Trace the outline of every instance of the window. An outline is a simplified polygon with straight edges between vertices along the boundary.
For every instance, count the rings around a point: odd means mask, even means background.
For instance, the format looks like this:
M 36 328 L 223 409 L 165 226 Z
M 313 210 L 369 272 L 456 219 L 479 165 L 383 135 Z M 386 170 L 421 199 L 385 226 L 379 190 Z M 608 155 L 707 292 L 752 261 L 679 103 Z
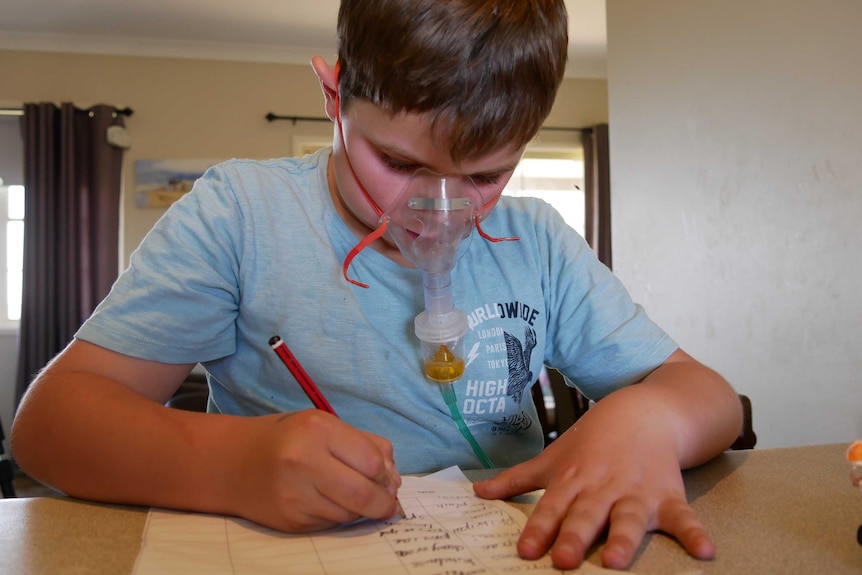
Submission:
M 563 216 L 564 221 L 584 237 L 585 232 L 584 160 L 582 148 L 532 149 L 528 148 L 503 192 L 503 195 L 537 197 L 549 203 Z
M 24 212 L 24 187 L 19 185 L 5 186 L 0 185 L 0 220 L 5 228 L 0 235 L 0 262 L 5 273 L 0 284 L 0 303 L 2 307 L 0 314 L 0 325 L 14 325 L 20 319 L 21 307 L 23 272 Z

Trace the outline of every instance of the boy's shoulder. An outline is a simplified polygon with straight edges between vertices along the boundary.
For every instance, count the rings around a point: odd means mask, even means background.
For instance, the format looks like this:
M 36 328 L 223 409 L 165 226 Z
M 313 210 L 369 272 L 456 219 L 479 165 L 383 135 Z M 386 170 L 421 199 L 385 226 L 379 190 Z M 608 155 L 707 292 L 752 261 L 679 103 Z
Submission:
M 247 172 L 275 170 L 284 170 L 292 172 L 300 172 L 314 170 L 326 165 L 330 152 L 330 148 L 323 148 L 311 154 L 300 156 L 288 156 L 264 159 L 260 158 L 232 158 L 215 163 L 209 168 L 227 172 Z
M 237 205 L 252 209 L 270 209 L 272 200 L 277 199 L 281 201 L 305 201 L 323 194 L 309 193 L 309 190 L 315 191 L 325 185 L 328 150 L 321 150 L 314 154 L 301 157 L 283 157 L 266 159 L 244 158 L 233 158 L 216 162 L 206 169 L 201 177 L 197 179 L 188 200 L 203 204 L 222 203 L 228 208 Z
M 541 225 L 545 227 L 552 221 L 562 221 L 562 217 L 556 209 L 549 203 L 541 198 L 528 196 L 518 196 L 502 195 L 494 208 L 493 217 L 504 214 L 507 219 L 526 220 L 532 225 Z

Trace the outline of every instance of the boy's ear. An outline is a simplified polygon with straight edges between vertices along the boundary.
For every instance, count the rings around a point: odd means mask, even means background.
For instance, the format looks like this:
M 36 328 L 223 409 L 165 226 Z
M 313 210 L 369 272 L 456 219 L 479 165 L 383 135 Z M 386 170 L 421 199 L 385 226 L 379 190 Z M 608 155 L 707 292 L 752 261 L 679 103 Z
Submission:
M 324 59 L 319 56 L 314 56 L 311 61 L 312 68 L 319 81 L 324 96 L 325 104 L 325 111 L 328 118 L 334 122 L 337 121 L 337 108 L 336 104 L 337 84 L 337 80 L 334 68 L 328 65 Z

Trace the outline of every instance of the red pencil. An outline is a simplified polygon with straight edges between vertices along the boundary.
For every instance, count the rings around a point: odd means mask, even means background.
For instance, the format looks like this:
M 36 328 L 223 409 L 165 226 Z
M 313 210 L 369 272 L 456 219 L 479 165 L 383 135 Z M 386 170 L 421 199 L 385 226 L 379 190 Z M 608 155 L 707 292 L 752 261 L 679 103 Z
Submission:
M 279 357 L 300 385 L 315 407 L 338 417 L 336 413 L 313 381 L 278 334 L 269 339 L 269 344 Z M 400 502 L 396 496 L 397 508 L 397 512 L 403 518 L 407 517 Z
M 277 334 L 268 340 L 270 345 L 300 385 L 315 407 L 337 416 L 334 410 L 298 361 L 281 338 Z

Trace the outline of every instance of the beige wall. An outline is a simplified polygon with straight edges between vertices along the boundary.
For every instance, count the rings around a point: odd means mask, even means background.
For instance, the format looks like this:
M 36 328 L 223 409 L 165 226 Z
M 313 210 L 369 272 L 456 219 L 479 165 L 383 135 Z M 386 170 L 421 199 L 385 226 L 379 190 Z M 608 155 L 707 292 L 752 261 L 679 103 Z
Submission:
M 324 113 L 318 84 L 309 66 L 297 65 L 27 52 L 0 51 L 0 107 L 19 106 L 25 102 L 50 101 L 59 103 L 69 101 L 81 106 L 103 103 L 134 109 L 134 114 L 125 121 L 134 142 L 125 156 L 125 198 L 123 212 L 123 262 L 162 213 L 162 209 L 138 208 L 134 201 L 134 159 L 224 159 L 232 157 L 268 158 L 292 154 L 293 137 L 331 138 L 331 124 L 312 122 L 268 122 L 263 118 L 269 111 L 281 115 L 322 117 Z M 603 80 L 566 79 L 561 89 L 557 104 L 547 122 L 548 126 L 579 127 L 607 121 L 607 83 Z M 547 140 L 564 137 L 557 132 L 546 135 Z

